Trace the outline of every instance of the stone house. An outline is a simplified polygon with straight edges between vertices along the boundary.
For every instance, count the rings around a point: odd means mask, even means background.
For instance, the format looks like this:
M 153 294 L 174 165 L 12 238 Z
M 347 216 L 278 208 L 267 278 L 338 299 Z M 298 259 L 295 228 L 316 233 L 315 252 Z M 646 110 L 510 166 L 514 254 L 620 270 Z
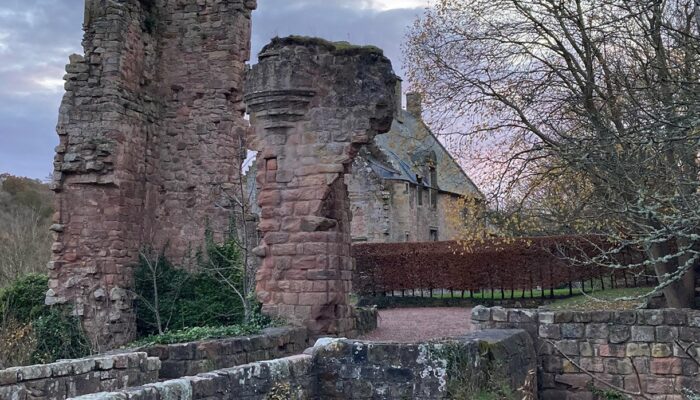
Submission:
M 483 195 L 453 157 L 435 136 L 423 120 L 420 94 L 408 93 L 407 97 L 407 108 L 403 109 L 399 98 L 397 114 L 390 132 L 376 136 L 373 142 L 362 149 L 353 163 L 352 174 L 345 175 L 350 197 L 352 217 L 352 237 L 354 242 L 414 242 L 458 239 L 458 229 L 468 214 L 460 211 L 456 201 L 464 196 L 483 200 Z

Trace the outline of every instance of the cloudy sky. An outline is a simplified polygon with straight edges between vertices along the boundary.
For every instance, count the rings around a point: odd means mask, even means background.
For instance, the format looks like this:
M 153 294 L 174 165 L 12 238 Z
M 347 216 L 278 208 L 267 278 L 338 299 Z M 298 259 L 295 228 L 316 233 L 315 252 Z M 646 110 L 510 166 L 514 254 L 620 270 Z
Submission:
M 64 67 L 70 53 L 81 53 L 83 0 L 0 0 L 0 97 L 0 173 L 5 172 L 42 179 L 48 176 L 52 169 L 53 150 L 58 141 L 55 129 L 58 108 L 62 96 Z M 407 28 L 427 4 L 427 0 L 258 0 L 258 9 L 254 14 L 253 50 L 255 54 L 273 37 L 294 34 L 323 37 L 332 40 L 344 40 L 359 44 L 371 44 L 381 47 L 392 60 L 397 74 L 403 75 L 401 60 L 401 43 Z

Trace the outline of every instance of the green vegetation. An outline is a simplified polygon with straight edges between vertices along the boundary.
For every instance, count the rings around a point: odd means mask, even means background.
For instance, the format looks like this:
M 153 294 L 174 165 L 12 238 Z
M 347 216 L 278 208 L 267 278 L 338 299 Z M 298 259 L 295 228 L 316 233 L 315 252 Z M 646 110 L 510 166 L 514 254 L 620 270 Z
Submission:
M 500 365 L 494 364 L 489 349 L 480 349 L 480 353 L 475 354 L 462 343 L 452 343 L 431 349 L 431 358 L 446 362 L 447 381 L 446 392 L 448 398 L 458 400 L 514 400 L 519 398 L 515 390 L 510 386 L 509 379 L 505 374 L 505 369 Z M 478 362 L 473 357 L 479 357 Z
M 30 322 L 31 320 L 45 311 L 44 300 L 48 285 L 48 276 L 39 274 L 30 274 L 16 280 L 12 285 L 0 290 L 0 316 L 6 319 L 14 319 L 19 322 L 24 323 Z
M 142 252 L 139 265 L 135 272 L 135 281 L 137 320 L 137 327 L 140 337 L 172 331 L 180 331 L 189 327 L 218 326 L 229 326 L 243 322 L 245 312 L 241 299 L 228 284 L 240 285 L 242 280 L 240 252 L 235 242 L 231 241 L 220 245 L 213 245 L 215 250 L 203 266 L 193 272 L 173 266 L 161 253 L 155 255 L 151 252 Z
M 44 294 L 47 289 L 48 278 L 44 275 L 31 274 L 13 282 L 0 292 L 0 368 L 38 363 L 48 363 L 63 358 L 78 358 L 90 354 L 90 347 L 77 318 L 71 314 L 68 308 L 55 306 L 51 307 L 44 305 Z
M 50 363 L 60 359 L 67 359 L 83 357 L 91 354 L 91 349 L 89 341 L 82 330 L 79 319 L 71 314 L 66 308 L 52 307 L 46 307 L 46 311 L 40 316 L 32 322 L 33 327 L 36 338 L 36 348 L 32 355 L 32 363 Z
M 253 334 L 260 332 L 265 327 L 254 323 L 252 324 L 247 324 L 227 326 L 209 327 L 200 327 L 186 328 L 174 331 L 169 331 L 159 335 L 148 336 L 134 342 L 129 346 L 143 346 L 159 344 L 172 344 L 211 339 L 230 337 Z
M 591 391 L 595 397 L 604 400 L 627 400 L 628 397 L 621 393 L 615 390 L 609 389 L 603 390 L 591 385 L 590 388 Z
M 277 37 L 273 38 L 272 42 L 261 51 L 264 52 L 270 47 L 290 45 L 310 45 L 323 47 L 335 54 L 342 55 L 369 54 L 374 54 L 380 56 L 384 55 L 383 50 L 375 46 L 368 45 L 364 46 L 358 45 L 354 45 L 346 41 L 333 42 L 321 38 L 294 35 L 282 38 Z
M 206 255 L 200 255 L 194 268 L 183 268 L 172 265 L 163 254 L 147 251 L 141 252 L 140 263 L 135 270 L 135 281 L 137 324 L 138 333 L 142 338 L 131 344 L 138 346 L 153 344 L 167 344 L 252 334 L 277 323 L 260 314 L 260 307 L 249 292 L 248 282 L 249 278 L 243 260 L 243 249 L 233 237 L 223 243 L 214 243 L 209 236 L 206 243 Z
M 626 297 L 632 297 L 643 296 L 649 293 L 650 288 L 625 288 L 623 289 L 612 289 L 594 292 L 588 295 L 580 295 L 573 297 L 554 301 L 546 306 L 547 309 L 556 310 L 578 310 L 582 311 L 603 309 L 610 310 L 621 310 L 637 308 L 645 302 L 644 298 L 636 300 L 617 300 Z

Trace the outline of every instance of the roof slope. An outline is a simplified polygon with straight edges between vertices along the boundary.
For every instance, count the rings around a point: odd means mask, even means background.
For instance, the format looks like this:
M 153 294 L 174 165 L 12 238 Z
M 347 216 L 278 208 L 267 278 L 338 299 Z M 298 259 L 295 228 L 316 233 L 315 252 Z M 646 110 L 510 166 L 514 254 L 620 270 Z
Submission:
M 419 185 L 418 177 L 424 174 L 425 161 L 427 157 L 434 159 L 437 173 L 437 186 L 439 190 L 460 195 L 483 197 L 481 192 L 452 156 L 429 129 L 424 122 L 405 110 L 401 110 L 399 118 L 395 119 L 391 129 L 388 133 L 376 136 L 374 140 L 375 150 L 368 160 L 374 172 L 385 179 L 402 180 Z M 377 149 L 382 155 L 376 154 Z

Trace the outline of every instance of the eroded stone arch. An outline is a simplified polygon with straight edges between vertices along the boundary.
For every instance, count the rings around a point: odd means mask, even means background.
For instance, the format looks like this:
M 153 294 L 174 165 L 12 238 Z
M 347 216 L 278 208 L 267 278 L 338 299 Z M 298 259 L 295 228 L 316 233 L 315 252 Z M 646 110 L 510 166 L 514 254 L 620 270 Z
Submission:
M 245 99 L 253 129 L 252 143 L 259 151 L 257 180 L 260 190 L 258 201 L 261 208 L 260 230 L 263 234 L 262 244 L 255 252 L 263 258 L 257 277 L 257 292 L 265 313 L 308 327 L 312 335 L 353 335 L 355 327 L 354 312 L 348 301 L 354 264 L 351 255 L 350 215 L 347 189 L 343 179 L 360 147 L 372 140 L 375 135 L 389 131 L 396 111 L 396 77 L 389 61 L 378 48 L 353 46 L 346 43 L 333 43 L 318 39 L 290 37 L 272 41 L 259 55 L 259 61 L 247 76 Z

